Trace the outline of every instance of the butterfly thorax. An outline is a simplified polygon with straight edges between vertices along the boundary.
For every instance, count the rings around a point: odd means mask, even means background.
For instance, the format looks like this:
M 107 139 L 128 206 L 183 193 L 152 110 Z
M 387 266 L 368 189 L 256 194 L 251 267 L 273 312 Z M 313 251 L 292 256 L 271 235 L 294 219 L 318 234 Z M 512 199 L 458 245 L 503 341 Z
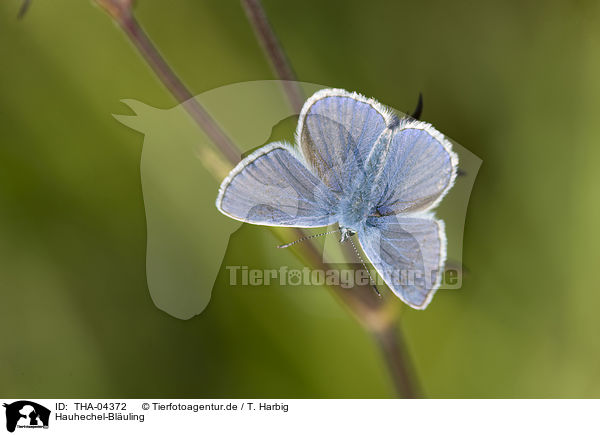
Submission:
M 375 213 L 375 204 L 373 200 L 372 191 L 373 186 L 368 178 L 359 177 L 361 178 L 358 182 L 354 184 L 354 187 L 339 204 L 338 214 L 338 223 L 342 231 L 342 241 L 345 241 L 344 230 L 354 233 L 359 232 L 365 223 L 367 218 Z
M 340 209 L 338 214 L 340 227 L 350 229 L 354 231 L 357 231 L 361 224 L 366 218 L 368 216 L 369 208 L 368 198 L 363 190 L 359 189 L 346 199 L 342 200 L 340 204 Z

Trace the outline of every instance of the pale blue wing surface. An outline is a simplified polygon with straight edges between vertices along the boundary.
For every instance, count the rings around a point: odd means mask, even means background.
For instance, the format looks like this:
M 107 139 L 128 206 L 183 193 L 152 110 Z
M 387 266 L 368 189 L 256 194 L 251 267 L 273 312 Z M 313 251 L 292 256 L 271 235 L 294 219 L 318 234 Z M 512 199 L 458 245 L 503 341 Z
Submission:
M 336 195 L 341 196 L 350 188 L 350 181 L 361 175 L 366 157 L 379 136 L 386 126 L 389 117 L 385 108 L 375 101 L 366 98 L 358 94 L 336 89 L 327 89 L 318 92 L 308 99 L 303 108 L 299 120 L 296 136 L 303 155 L 310 168 Z
M 380 178 L 382 184 L 373 192 L 380 197 L 377 207 L 378 214 L 389 215 L 427 210 L 435 206 L 452 186 L 455 178 L 459 158 L 452 151 L 451 143 L 439 132 L 426 123 L 407 119 L 403 119 L 393 137 L 389 153 Z
M 244 159 L 231 172 L 221 185 L 216 204 L 218 209 L 224 214 L 241 221 L 255 224 L 272 226 L 317 227 L 327 226 L 337 221 L 334 213 L 336 201 L 328 188 L 306 168 L 304 164 L 295 156 L 293 148 L 289 145 L 281 143 L 274 143 L 261 148 Z
M 427 218 L 413 218 L 393 216 L 369 217 L 362 230 L 358 234 L 360 243 L 367 257 L 392 291 L 407 304 L 414 308 L 423 309 L 427 306 L 441 282 L 442 271 L 446 255 L 446 245 L 443 221 Z

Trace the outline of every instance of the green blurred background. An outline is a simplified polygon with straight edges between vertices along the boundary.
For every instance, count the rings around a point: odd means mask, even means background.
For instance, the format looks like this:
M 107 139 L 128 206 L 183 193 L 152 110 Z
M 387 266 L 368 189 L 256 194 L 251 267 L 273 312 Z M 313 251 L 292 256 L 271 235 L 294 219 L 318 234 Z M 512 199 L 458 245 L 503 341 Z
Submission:
M 9 397 L 393 397 L 394 391 L 374 341 L 325 289 L 308 290 L 305 300 L 274 287 L 249 292 L 228 286 L 228 270 L 221 270 L 206 311 L 189 321 L 178 320 L 155 308 L 149 296 L 145 272 L 146 228 L 139 169 L 143 136 L 114 120 L 111 113 L 127 113 L 120 99 L 136 99 L 156 107 L 169 108 L 176 104 L 107 15 L 87 1 L 65 0 L 35 1 L 23 21 L 15 18 L 21 2 L 5 0 L 0 3 L 0 332 L 0 396 Z M 434 1 L 410 2 L 316 1 L 287 2 L 264 0 L 265 8 L 300 80 L 359 91 L 398 109 L 410 111 L 420 90 L 426 96 L 423 118 L 484 160 L 472 194 L 465 231 L 463 263 L 469 268 L 460 291 L 440 291 L 426 312 L 402 309 L 400 324 L 426 397 L 440 398 L 600 397 L 600 290 L 597 282 L 600 208 L 599 196 L 600 4 L 596 1 Z M 140 22 L 195 94 L 235 82 L 274 78 L 238 1 L 139 0 L 135 10 Z M 251 261 L 259 268 L 304 267 L 291 252 L 273 254 L 274 236 L 260 227 L 245 226 L 233 236 L 228 255 L 233 265 Z

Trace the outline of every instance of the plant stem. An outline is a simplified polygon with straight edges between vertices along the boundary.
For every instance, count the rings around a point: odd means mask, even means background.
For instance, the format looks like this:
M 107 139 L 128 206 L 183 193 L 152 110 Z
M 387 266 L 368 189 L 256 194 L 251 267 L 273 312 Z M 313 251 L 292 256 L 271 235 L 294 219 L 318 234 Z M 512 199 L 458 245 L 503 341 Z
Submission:
M 95 0 L 98 4 L 108 11 L 128 37 L 164 85 L 169 91 L 207 135 L 212 142 L 218 147 L 231 164 L 235 165 L 239 162 L 241 153 L 231 140 L 196 99 L 169 65 L 137 21 L 132 12 L 132 0 Z
M 270 62 L 273 69 L 277 76 L 282 82 L 287 97 L 295 113 L 299 114 L 305 99 L 306 99 L 297 83 L 296 76 L 280 43 L 270 24 L 262 6 L 259 0 L 242 0 L 241 2 L 246 12 L 248 18 L 258 39 L 261 44 L 266 56 Z
M 391 324 L 382 330 L 373 332 L 375 339 L 378 344 L 393 380 L 397 392 L 400 393 L 400 397 L 407 398 L 416 398 L 420 397 L 414 378 L 411 362 L 407 358 L 407 353 L 403 338 L 395 324 Z
M 198 101 L 193 96 L 166 61 L 136 20 L 132 12 L 132 0 L 94 0 L 98 5 L 111 15 L 155 73 L 177 101 L 181 103 L 192 118 L 218 148 L 231 164 L 235 165 L 240 159 L 240 151 Z M 383 304 L 369 286 L 358 286 L 350 291 L 336 287 L 330 287 L 338 297 L 365 329 L 372 334 L 385 359 L 397 392 L 402 397 L 416 397 L 416 390 L 412 383 L 404 350 L 396 330 L 396 305 L 392 303 Z M 258 0 L 242 0 L 250 20 L 278 77 L 283 81 L 284 89 L 292 107 L 298 114 L 304 101 L 301 89 L 297 84 L 293 71 L 276 37 Z M 323 263 L 321 254 L 313 243 L 308 242 L 303 244 L 302 252 L 306 261 L 315 267 L 324 270 L 328 267 Z M 300 229 L 295 229 L 299 238 L 305 235 Z M 277 230 L 271 229 L 277 237 Z

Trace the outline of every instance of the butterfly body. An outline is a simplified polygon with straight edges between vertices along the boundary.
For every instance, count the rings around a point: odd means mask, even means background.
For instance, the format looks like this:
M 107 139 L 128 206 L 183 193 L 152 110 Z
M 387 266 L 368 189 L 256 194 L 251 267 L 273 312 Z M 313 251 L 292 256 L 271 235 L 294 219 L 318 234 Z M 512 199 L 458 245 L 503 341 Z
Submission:
M 346 229 L 354 233 L 361 232 L 369 216 L 376 216 L 380 215 L 378 208 L 383 199 L 384 187 L 386 183 L 382 183 L 383 168 L 389 152 L 394 131 L 398 125 L 398 118 L 394 116 L 391 120 L 390 125 L 382 132 L 373 145 L 364 165 L 364 170 L 358 172 L 357 176 L 352 179 L 351 186 L 348 194 L 341 198 L 340 203 L 338 222 L 342 232 L 342 242 L 347 238 L 343 236 Z
M 255 224 L 275 226 L 320 227 L 337 224 L 340 228 L 342 242 L 356 235 L 367 256 L 393 292 L 413 308 L 424 309 L 440 285 L 446 252 L 446 241 L 443 221 L 435 219 L 431 211 L 453 185 L 458 161 L 449 141 L 430 125 L 407 117 L 401 119 L 375 101 L 354 93 L 333 89 L 324 89 L 308 99 L 301 112 L 296 133 L 297 147 L 282 143 L 270 144 L 247 156 L 222 183 L 217 200 L 219 210 L 232 218 Z M 409 275 L 413 278 L 407 280 L 402 278 Z

